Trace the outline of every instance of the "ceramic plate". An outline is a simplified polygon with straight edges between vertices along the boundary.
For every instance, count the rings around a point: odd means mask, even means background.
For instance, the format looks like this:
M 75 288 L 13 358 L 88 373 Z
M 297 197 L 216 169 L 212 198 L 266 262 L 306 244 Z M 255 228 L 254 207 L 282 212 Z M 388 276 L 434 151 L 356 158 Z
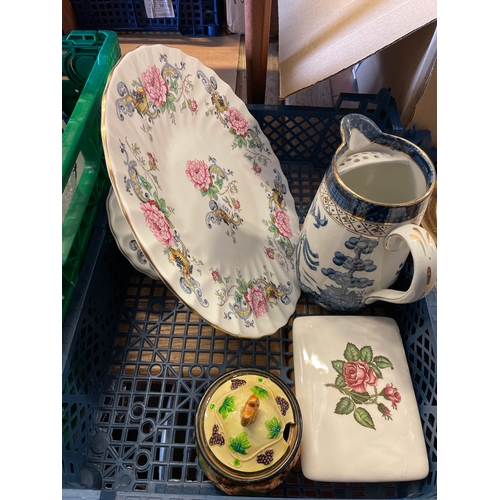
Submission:
M 295 252 L 299 231 L 299 221 L 287 181 L 267 139 L 244 104 L 212 70 L 179 50 L 160 45 L 140 47 L 124 56 L 111 72 L 103 97 L 102 132 L 109 175 L 122 211 L 141 249 L 162 280 L 192 309 L 212 325 L 235 336 L 257 338 L 274 333 L 290 319 L 301 292 L 295 274 Z
M 154 268 L 150 264 L 138 244 L 122 212 L 114 191 L 111 186 L 106 202 L 106 205 L 110 229 L 120 250 L 133 266 L 139 271 L 156 280 L 160 279 Z
M 334 482 L 383 482 L 419 480 L 427 477 L 429 469 L 427 453 L 417 404 L 401 337 L 396 323 L 392 318 L 351 316 L 312 316 L 296 318 L 293 324 L 293 349 L 297 399 L 302 411 L 304 428 L 301 446 L 301 465 L 304 476 L 312 480 Z

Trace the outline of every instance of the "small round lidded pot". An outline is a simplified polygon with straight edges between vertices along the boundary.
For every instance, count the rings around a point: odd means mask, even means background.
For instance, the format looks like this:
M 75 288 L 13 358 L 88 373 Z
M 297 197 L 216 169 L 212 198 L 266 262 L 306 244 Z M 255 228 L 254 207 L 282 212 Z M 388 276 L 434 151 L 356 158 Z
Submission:
M 198 460 L 208 478 L 220 489 L 230 495 L 267 493 L 280 484 L 298 460 L 300 452 L 300 443 L 302 435 L 302 416 L 295 396 L 284 382 L 272 374 L 258 369 L 240 369 L 228 373 L 217 379 L 204 394 L 197 411 L 195 431 Z

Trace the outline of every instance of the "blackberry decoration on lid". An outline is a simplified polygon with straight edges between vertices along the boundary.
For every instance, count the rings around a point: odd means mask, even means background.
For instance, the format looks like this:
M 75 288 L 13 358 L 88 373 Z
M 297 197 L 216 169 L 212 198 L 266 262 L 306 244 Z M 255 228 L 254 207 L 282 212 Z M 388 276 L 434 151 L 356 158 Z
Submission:
M 260 370 L 243 369 L 231 372 L 221 377 L 209 388 L 199 406 L 196 418 L 196 438 L 199 462 L 207 476 L 221 489 L 229 494 L 262 493 L 271 490 L 283 481 L 284 477 L 298 460 L 300 440 L 302 433 L 302 421 L 299 407 L 293 394 L 285 383 L 273 375 Z

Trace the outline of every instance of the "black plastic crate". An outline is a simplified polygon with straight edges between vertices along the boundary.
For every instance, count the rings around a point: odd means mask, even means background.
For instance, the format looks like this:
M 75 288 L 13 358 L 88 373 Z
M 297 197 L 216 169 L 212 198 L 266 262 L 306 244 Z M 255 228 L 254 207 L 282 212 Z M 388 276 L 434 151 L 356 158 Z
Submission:
M 85 267 L 85 279 L 81 278 L 72 309 L 64 328 L 63 383 L 63 499 L 103 498 L 135 500 L 148 499 L 159 500 L 226 496 L 207 479 L 197 462 L 194 435 L 195 412 L 203 393 L 216 378 L 227 371 L 243 367 L 259 368 L 273 373 L 290 385 L 294 386 L 292 335 L 293 318 L 304 315 L 331 314 L 302 297 L 290 322 L 273 335 L 255 340 L 232 337 L 213 328 L 185 306 L 166 285 L 136 271 L 121 255 L 105 224 L 106 214 L 103 207 Z M 436 498 L 437 465 L 436 294 L 434 289 L 427 297 L 413 304 L 397 306 L 379 302 L 365 309 L 361 314 L 390 316 L 397 321 L 403 338 L 420 413 L 429 456 L 430 472 L 426 480 L 414 482 L 357 484 L 313 482 L 303 477 L 299 463 L 280 486 L 267 495 L 271 497 L 356 498 Z M 249 106 L 277 153 L 296 203 L 300 223 L 304 218 L 325 171 L 324 147 L 335 148 L 338 141 L 338 126 L 343 115 L 362 108 L 388 133 L 402 134 L 402 130 L 393 100 L 386 90 L 377 95 L 343 94 L 334 109 L 278 106 Z M 410 257 L 396 286 L 405 288 L 412 274 L 412 262 Z M 296 137 L 306 146 L 287 147 L 287 142 Z

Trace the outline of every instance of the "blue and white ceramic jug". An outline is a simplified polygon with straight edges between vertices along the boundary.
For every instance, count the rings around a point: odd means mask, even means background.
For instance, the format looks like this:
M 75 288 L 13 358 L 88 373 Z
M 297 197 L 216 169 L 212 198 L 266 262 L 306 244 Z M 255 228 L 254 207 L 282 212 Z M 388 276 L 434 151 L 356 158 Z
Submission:
M 420 224 L 436 182 L 436 170 L 426 154 L 407 140 L 384 133 L 368 118 L 359 114 L 349 114 L 341 120 L 342 143 L 336 152 L 316 194 L 302 227 L 297 252 L 297 273 L 302 290 L 315 302 L 328 309 L 340 311 L 355 311 L 378 300 L 402 304 L 416 301 L 425 296 L 434 286 L 436 279 L 436 246 L 432 237 Z M 390 289 L 407 259 L 409 252 L 413 253 L 414 273 L 409 289 L 403 292 Z

